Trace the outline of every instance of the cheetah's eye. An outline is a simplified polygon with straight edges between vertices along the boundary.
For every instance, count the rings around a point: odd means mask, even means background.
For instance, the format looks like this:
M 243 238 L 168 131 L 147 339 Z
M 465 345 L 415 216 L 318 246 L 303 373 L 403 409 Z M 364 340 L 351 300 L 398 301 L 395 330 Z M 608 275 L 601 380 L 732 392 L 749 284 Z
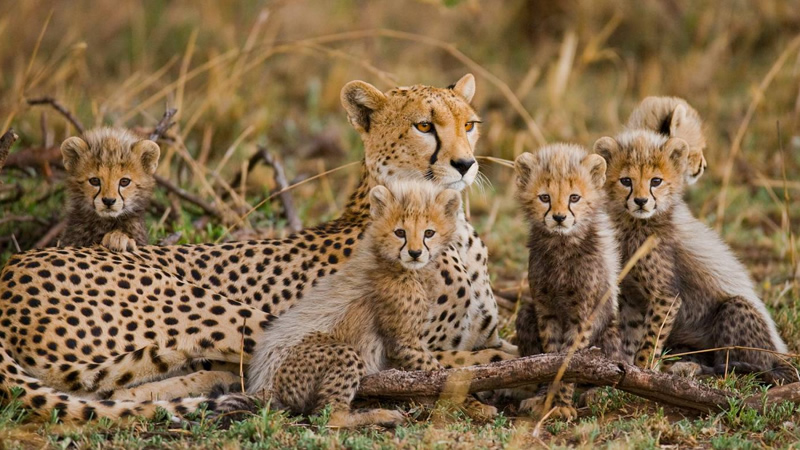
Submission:
M 480 123 L 477 121 L 470 121 L 465 124 L 465 130 L 468 132 L 474 131 L 476 123 Z
M 569 198 L 570 203 L 577 203 L 581 198 L 581 196 L 576 194 L 572 194 Z
M 550 201 L 550 196 L 547 194 L 543 194 L 538 196 L 539 200 L 544 203 L 549 203 Z
M 631 178 L 625 177 L 619 180 L 622 185 L 626 187 L 630 187 L 632 185 L 632 181 Z
M 406 234 L 405 230 L 401 229 L 398 229 L 394 231 L 394 233 L 395 235 L 400 238 L 405 238 Z
M 414 126 L 417 130 L 423 133 L 430 133 L 433 129 L 433 127 L 432 123 L 428 122 L 418 122 L 420 123 L 415 123 Z
M 650 183 L 652 187 L 656 187 L 660 185 L 661 185 L 663 180 L 660 178 L 652 178 Z
M 130 183 L 132 181 L 128 178 L 123 178 L 119 180 L 119 185 L 123 187 L 127 187 Z
M 435 231 L 430 229 L 427 229 L 424 234 L 425 238 L 431 238 L 435 235 Z
M 101 182 L 99 178 L 95 177 L 93 177 L 88 180 L 91 186 L 100 186 Z

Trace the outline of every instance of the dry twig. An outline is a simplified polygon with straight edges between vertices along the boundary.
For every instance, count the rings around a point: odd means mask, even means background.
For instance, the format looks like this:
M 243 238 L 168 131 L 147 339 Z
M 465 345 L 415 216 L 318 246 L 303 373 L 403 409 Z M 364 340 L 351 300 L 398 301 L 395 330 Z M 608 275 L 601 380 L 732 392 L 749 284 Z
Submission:
M 61 114 L 73 125 L 80 134 L 84 134 L 85 128 L 78 118 L 73 115 L 69 110 L 52 97 L 42 97 L 38 98 L 28 99 L 27 102 L 30 105 L 39 105 L 48 104 L 58 111 Z
M 176 123 L 171 121 L 171 120 L 177 112 L 177 108 L 170 108 L 165 111 L 165 113 L 157 124 L 153 131 L 149 136 L 149 140 L 156 141 L 164 136 L 167 131 Z
M 292 198 L 291 194 L 288 190 L 289 184 L 287 180 L 283 166 L 279 160 L 263 146 L 258 146 L 258 153 L 265 163 L 273 168 L 274 172 L 274 177 L 276 184 L 276 192 L 279 192 L 279 196 L 284 209 L 285 216 L 288 222 L 288 226 L 291 232 L 295 232 L 300 231 L 303 227 L 302 222 L 299 217 Z

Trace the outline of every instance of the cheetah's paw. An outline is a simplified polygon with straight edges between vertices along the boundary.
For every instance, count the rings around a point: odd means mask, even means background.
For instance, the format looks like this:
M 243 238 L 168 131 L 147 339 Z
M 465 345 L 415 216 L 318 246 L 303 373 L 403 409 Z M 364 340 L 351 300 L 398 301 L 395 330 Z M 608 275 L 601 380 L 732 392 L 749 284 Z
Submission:
M 137 245 L 135 240 L 127 235 L 119 231 L 113 231 L 106 234 L 103 238 L 102 245 L 115 252 L 132 251 L 137 251 Z
M 519 411 L 540 418 L 547 414 L 550 410 L 544 411 L 546 396 L 537 396 L 522 401 L 520 404 Z M 571 420 L 577 418 L 577 411 L 573 406 L 555 401 L 554 402 L 551 408 L 553 410 L 548 417 L 551 418 L 562 418 L 567 420 Z
M 699 375 L 703 373 L 703 369 L 701 365 L 694 362 L 684 361 L 679 361 L 672 364 L 667 370 L 667 372 L 673 375 L 685 377 L 694 377 Z

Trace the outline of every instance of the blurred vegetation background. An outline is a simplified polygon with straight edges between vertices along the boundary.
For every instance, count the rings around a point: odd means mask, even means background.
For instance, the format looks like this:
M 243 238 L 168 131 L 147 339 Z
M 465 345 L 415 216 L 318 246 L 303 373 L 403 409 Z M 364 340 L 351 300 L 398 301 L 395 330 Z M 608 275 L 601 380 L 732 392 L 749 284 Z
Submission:
M 88 127 L 110 124 L 150 131 L 168 106 L 177 108 L 176 124 L 163 141 L 159 174 L 222 210 L 222 218 L 203 216 L 203 211 L 160 190 L 149 217 L 152 241 L 191 242 L 284 235 L 286 222 L 278 199 L 266 202 L 228 235 L 225 230 L 276 189 L 272 170 L 252 157 L 261 144 L 283 161 L 290 184 L 361 158 L 362 148 L 339 103 L 339 89 L 350 79 L 363 79 L 381 88 L 420 83 L 445 86 L 472 71 L 479 81 L 475 105 L 484 121 L 478 155 L 509 159 L 551 141 L 566 140 L 591 146 L 598 137 L 618 132 L 633 107 L 646 95 L 674 95 L 686 98 L 705 119 L 709 145 L 706 155 L 711 167 L 689 195 L 694 212 L 732 241 L 761 282 L 780 283 L 798 279 L 796 236 L 800 222 L 800 102 L 800 1 L 690 1 L 674 0 L 641 1 L 447 0 L 376 2 L 362 0 L 235 2 L 195 1 L 36 1 L 0 3 L 0 123 L 21 135 L 12 152 L 47 152 L 76 131 L 63 116 L 48 106 L 30 106 L 25 99 L 46 96 L 56 99 Z M 16 248 L 12 234 L 22 250 L 34 247 L 56 225 L 63 210 L 62 172 L 56 164 L 5 168 L 1 175 L 0 263 Z M 471 216 L 493 252 L 493 274 L 499 281 L 521 279 L 526 255 L 519 251 L 525 232 L 511 198 L 512 170 L 484 161 L 483 170 L 492 184 L 471 189 Z M 351 166 L 328 176 L 308 182 L 291 191 L 305 226 L 335 217 L 357 180 L 358 168 Z
M 590 147 L 598 137 L 617 133 L 635 105 L 647 95 L 675 95 L 687 99 L 706 121 L 708 172 L 687 194 L 693 211 L 709 225 L 717 228 L 748 265 L 792 350 L 797 351 L 800 338 L 798 235 L 800 231 L 800 39 L 800 0 L 648 0 L 563 0 L 411 0 L 399 2 L 358 0 L 194 1 L 28 1 L 0 3 L 0 126 L 13 127 L 20 136 L 11 153 L 32 156 L 33 164 L 7 165 L 0 174 L 0 266 L 11 253 L 57 242 L 53 235 L 64 209 L 63 172 L 58 161 L 40 162 L 77 130 L 52 107 L 28 105 L 27 99 L 52 96 L 88 127 L 113 124 L 149 132 L 169 106 L 177 109 L 176 124 L 160 142 L 163 153 L 158 174 L 222 211 L 217 218 L 159 188 L 148 218 L 152 242 L 194 242 L 281 236 L 288 233 L 280 199 L 265 202 L 240 225 L 237 219 L 276 191 L 274 171 L 254 157 L 260 145 L 279 158 L 291 184 L 360 159 L 364 150 L 339 103 L 339 90 L 349 80 L 362 79 L 384 89 L 409 84 L 449 85 L 468 71 L 477 75 L 478 89 L 474 103 L 484 121 L 477 154 L 511 160 L 522 151 L 533 151 L 544 143 L 565 140 Z M 527 252 L 523 248 L 526 230 L 512 200 L 513 170 L 484 160 L 481 169 L 491 182 L 469 190 L 470 216 L 490 249 L 492 275 L 499 289 L 524 283 Z M 358 179 L 358 166 L 350 166 L 324 177 L 311 180 L 290 191 L 305 226 L 336 217 Z

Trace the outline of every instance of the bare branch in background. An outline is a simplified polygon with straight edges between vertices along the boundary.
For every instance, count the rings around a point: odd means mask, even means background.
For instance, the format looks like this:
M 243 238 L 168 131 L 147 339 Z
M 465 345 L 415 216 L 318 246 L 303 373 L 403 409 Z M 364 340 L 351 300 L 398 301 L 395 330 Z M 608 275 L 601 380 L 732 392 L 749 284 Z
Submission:
M 65 107 L 52 97 L 41 97 L 39 98 L 27 99 L 27 103 L 30 105 L 43 105 L 48 104 L 51 106 L 64 116 L 76 129 L 80 134 L 84 134 L 85 128 L 81 122 Z
M 284 209 L 284 212 L 288 222 L 288 226 L 291 232 L 295 232 L 299 231 L 303 228 L 302 221 L 300 220 L 292 198 L 291 194 L 287 189 L 289 185 L 281 162 L 263 146 L 258 146 L 258 152 L 265 163 L 273 168 L 276 185 L 276 191 L 280 192 L 279 196 Z
M 177 108 L 168 108 L 165 112 L 153 131 L 149 136 L 149 140 L 156 141 L 162 137 L 171 127 L 175 125 L 171 120 L 177 112 Z
M 55 239 L 60 236 L 64 229 L 66 229 L 67 223 L 65 218 L 54 225 L 34 246 L 34 248 L 42 248 L 47 246 Z
M 159 175 L 155 175 L 155 178 L 158 184 L 182 199 L 199 207 L 208 214 L 218 219 L 223 220 L 221 213 L 216 208 L 197 196 L 181 188 L 173 183 L 169 180 Z

